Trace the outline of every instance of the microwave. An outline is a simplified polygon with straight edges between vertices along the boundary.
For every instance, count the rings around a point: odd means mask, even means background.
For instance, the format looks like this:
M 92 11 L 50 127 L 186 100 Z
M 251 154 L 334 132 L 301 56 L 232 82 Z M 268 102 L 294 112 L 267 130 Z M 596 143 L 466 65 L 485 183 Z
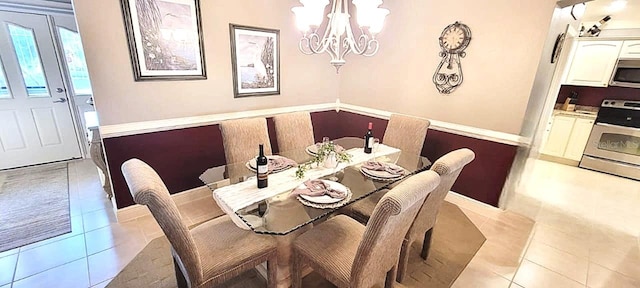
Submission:
M 610 86 L 628 87 L 635 88 L 640 88 L 640 59 L 619 59 L 615 67 L 612 75 L 610 81 Z

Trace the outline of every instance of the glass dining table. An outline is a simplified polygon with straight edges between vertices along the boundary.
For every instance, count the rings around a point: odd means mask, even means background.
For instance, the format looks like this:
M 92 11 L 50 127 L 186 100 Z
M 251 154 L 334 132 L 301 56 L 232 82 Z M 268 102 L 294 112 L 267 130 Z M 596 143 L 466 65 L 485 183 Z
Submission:
M 239 218 L 248 228 L 257 233 L 275 235 L 287 235 L 307 225 L 321 221 L 329 215 L 343 207 L 371 196 L 375 194 L 379 195 L 392 188 L 404 179 L 427 169 L 431 166 L 431 161 L 425 157 L 404 152 L 398 149 L 392 148 L 394 152 L 379 156 L 376 151 L 365 156 L 380 162 L 392 163 L 405 169 L 405 175 L 391 179 L 378 180 L 374 177 L 369 177 L 361 171 L 362 163 L 348 163 L 343 169 L 336 169 L 331 173 L 319 179 L 328 179 L 340 183 L 349 189 L 351 193 L 350 198 L 345 200 L 330 208 L 319 208 L 306 205 L 297 197 L 291 195 L 292 188 L 284 188 L 275 192 L 277 194 L 236 209 L 224 211 L 231 216 Z M 208 169 L 200 176 L 200 180 L 204 182 L 214 194 L 219 189 L 233 185 L 251 181 L 255 184 L 255 171 L 250 169 L 249 163 L 234 163 Z M 345 137 L 333 140 L 334 144 L 341 146 L 349 152 L 353 151 L 362 152 L 363 138 Z M 307 149 L 302 149 L 293 151 L 282 151 L 274 154 L 291 159 L 299 164 L 311 161 L 313 157 Z M 269 183 L 270 189 L 278 189 L 278 183 Z M 295 181 L 302 183 L 303 179 L 296 179 L 292 177 L 288 182 Z M 270 180 L 276 174 L 269 174 Z M 245 191 L 232 191 L 240 194 Z M 290 168 L 295 171 L 296 167 Z

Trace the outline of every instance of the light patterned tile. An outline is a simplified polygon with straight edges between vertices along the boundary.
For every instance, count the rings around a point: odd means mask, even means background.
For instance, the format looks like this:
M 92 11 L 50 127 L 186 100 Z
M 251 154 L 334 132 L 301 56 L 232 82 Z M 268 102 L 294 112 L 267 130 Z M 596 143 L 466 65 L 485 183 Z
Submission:
M 600 265 L 614 271 L 635 279 L 640 281 L 640 252 L 638 247 L 631 248 L 627 250 L 622 250 L 604 246 L 599 248 L 590 250 L 590 256 L 589 261 Z
M 586 257 L 580 257 L 570 254 L 547 245 L 536 241 L 533 241 L 529 246 L 525 255 L 525 259 L 547 268 L 582 284 L 586 284 L 588 267 L 588 261 Z
M 558 287 L 568 288 L 575 287 L 584 287 L 584 285 L 570 279 L 558 273 L 545 268 L 528 260 L 524 260 L 515 277 L 514 282 L 519 285 L 528 288 L 539 288 Z
M 502 245 L 491 240 L 487 240 L 475 255 L 473 261 L 482 266 L 486 269 L 507 279 L 512 279 L 516 272 L 521 262 L 523 251 L 516 251 L 510 250 Z
M 90 255 L 103 251 L 126 242 L 139 242 L 146 243 L 144 235 L 135 222 L 129 222 L 125 223 L 116 223 L 109 226 L 88 232 L 85 234 L 87 249 L 87 254 Z
M 536 225 L 533 240 L 550 246 L 576 256 L 588 258 L 589 254 L 589 239 L 580 238 L 553 228 L 547 225 L 538 223 Z
M 88 287 L 89 283 L 87 259 L 83 258 L 57 267 L 56 267 L 34 275 L 15 282 L 13 284 L 13 288 L 23 288 L 40 287 L 57 288 L 80 287 Z
M 496 288 L 505 287 L 509 287 L 511 281 L 506 279 L 486 268 L 482 263 L 472 260 L 465 269 L 459 276 L 453 284 L 452 287 L 456 288 L 477 287 Z
M 635 279 L 631 278 L 619 273 L 606 268 L 594 263 L 590 263 L 589 266 L 588 280 L 587 285 L 592 288 L 606 288 L 610 287 L 623 288 L 636 288 L 640 287 L 640 280 Z
M 46 270 L 86 257 L 84 234 L 76 236 L 20 252 L 16 270 L 15 280 L 19 280 Z
M 146 243 L 137 241 L 131 241 L 129 242 L 124 242 L 117 246 L 89 256 L 88 259 L 90 282 L 91 285 L 95 285 L 106 281 L 114 277 L 145 247 Z
M 90 287 L 91 288 L 104 288 L 111 282 L 112 278 L 110 279 L 109 279 L 105 281 L 99 283 Z
M 480 227 L 486 222 L 488 218 L 484 216 L 470 210 L 463 208 L 461 209 L 464 213 L 471 221 L 476 227 Z
M 0 285 L 11 284 L 13 278 L 16 265 L 18 258 L 18 254 L 13 254 L 0 258 Z
M 105 209 L 95 211 L 83 214 L 82 216 L 84 224 L 84 230 L 88 232 L 91 231 L 108 226 L 117 222 L 116 216 L 110 209 Z

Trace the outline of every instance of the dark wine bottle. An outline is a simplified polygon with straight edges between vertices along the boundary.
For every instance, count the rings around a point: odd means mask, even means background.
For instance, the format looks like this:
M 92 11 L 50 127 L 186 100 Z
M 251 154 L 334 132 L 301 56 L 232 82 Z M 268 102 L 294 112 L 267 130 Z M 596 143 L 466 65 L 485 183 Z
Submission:
M 364 152 L 368 154 L 370 154 L 372 151 L 374 139 L 372 131 L 372 124 L 370 121 L 368 125 L 368 130 L 364 137 Z
M 268 186 L 268 160 L 266 156 L 264 154 L 264 148 L 263 144 L 259 144 L 259 155 L 256 160 L 257 165 L 256 169 L 257 177 L 257 187 L 260 188 L 264 188 Z

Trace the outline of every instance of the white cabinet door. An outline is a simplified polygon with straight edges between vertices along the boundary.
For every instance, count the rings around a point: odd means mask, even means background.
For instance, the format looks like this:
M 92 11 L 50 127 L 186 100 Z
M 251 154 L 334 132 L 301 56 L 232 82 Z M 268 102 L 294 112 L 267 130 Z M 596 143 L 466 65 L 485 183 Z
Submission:
M 585 148 L 593 126 L 594 120 L 590 119 L 584 119 L 578 118 L 576 120 L 569 138 L 566 149 L 564 153 L 564 158 L 566 158 L 577 161 L 580 161 L 582 157 Z
M 565 152 L 574 123 L 576 119 L 572 117 L 560 116 L 553 116 L 553 122 L 549 136 L 543 150 L 543 153 L 552 156 L 563 157 Z
M 612 74 L 622 45 L 622 41 L 580 41 L 571 64 L 569 72 L 565 84 L 585 86 L 606 87 Z
M 630 41 L 624 41 L 620 55 L 620 58 L 625 58 L 640 59 L 640 40 L 632 40 Z

